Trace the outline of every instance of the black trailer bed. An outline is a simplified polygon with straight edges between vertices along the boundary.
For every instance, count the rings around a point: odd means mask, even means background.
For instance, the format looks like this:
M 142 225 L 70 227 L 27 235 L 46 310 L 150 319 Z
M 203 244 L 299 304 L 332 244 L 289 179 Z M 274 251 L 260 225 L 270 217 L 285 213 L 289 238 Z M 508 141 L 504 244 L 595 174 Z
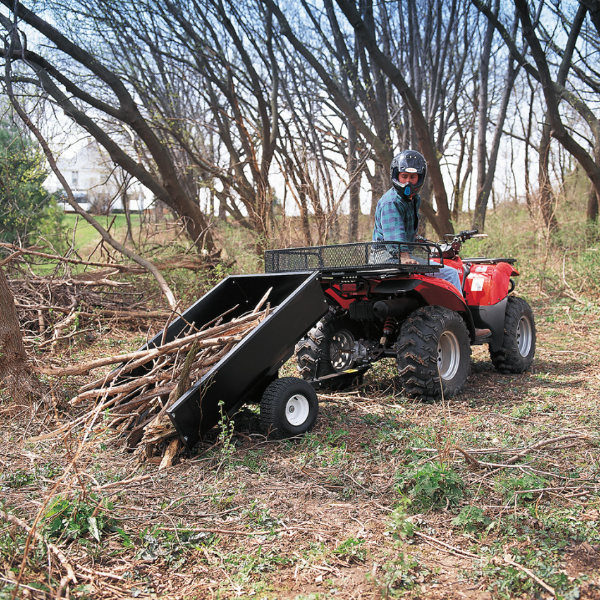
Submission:
M 267 386 L 277 378 L 280 366 L 293 355 L 296 343 L 329 309 L 318 278 L 318 273 L 303 272 L 299 273 L 229 276 L 188 309 L 183 315 L 169 326 L 163 343 L 171 341 L 191 322 L 198 328 L 210 322 L 226 311 L 236 307 L 227 315 L 226 320 L 235 318 L 253 309 L 269 290 L 270 314 L 190 388 L 167 410 L 170 419 L 186 445 L 191 448 L 202 435 L 218 423 L 222 413 L 232 414 L 247 402 L 258 402 Z M 163 333 L 159 333 L 149 344 L 157 345 L 162 343 Z

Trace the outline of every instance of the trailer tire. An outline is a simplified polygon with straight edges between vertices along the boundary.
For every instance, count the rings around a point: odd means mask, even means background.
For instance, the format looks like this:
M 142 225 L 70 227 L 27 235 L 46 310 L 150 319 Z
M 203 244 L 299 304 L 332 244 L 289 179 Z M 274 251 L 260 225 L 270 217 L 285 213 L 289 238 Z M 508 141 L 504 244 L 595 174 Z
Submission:
M 442 394 L 447 399 L 460 393 L 466 382 L 470 367 L 470 338 L 465 322 L 458 313 L 440 306 L 425 306 L 413 312 L 403 323 L 396 343 L 398 374 L 398 379 L 404 393 L 409 396 L 427 400 L 439 398 Z
M 504 337 L 501 349 L 495 352 L 490 350 L 490 357 L 495 368 L 501 373 L 512 373 L 516 374 L 525 372 L 532 365 L 536 347 L 536 329 L 533 313 L 528 303 L 520 297 L 510 296 L 507 302 L 504 325 Z
M 263 432 L 273 439 L 282 439 L 303 434 L 310 430 L 314 427 L 318 414 L 318 399 L 315 391 L 309 383 L 296 377 L 284 377 L 274 381 L 268 386 L 263 394 L 260 404 L 260 421 Z
M 344 371 L 354 366 L 353 352 L 357 335 L 356 326 L 346 315 L 332 312 L 328 314 L 297 343 L 296 350 L 298 369 L 303 379 L 311 381 L 324 376 Z

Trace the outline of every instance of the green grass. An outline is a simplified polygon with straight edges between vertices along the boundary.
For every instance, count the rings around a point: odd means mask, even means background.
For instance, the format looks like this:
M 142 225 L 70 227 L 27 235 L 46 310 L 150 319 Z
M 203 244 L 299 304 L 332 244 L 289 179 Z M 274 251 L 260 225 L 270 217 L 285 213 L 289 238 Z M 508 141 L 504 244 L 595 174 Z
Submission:
M 77 215 L 72 213 L 65 214 L 63 222 L 66 230 L 68 239 L 73 239 L 74 243 L 75 249 L 83 253 L 92 251 L 101 240 L 100 233 L 89 223 Z M 102 215 L 93 217 L 103 228 L 108 229 L 110 234 L 118 241 L 122 243 L 125 237 L 127 229 L 127 224 L 125 214 L 113 214 L 106 216 Z M 140 218 L 140 214 L 131 214 L 132 227 L 135 235 L 135 231 L 139 228 Z

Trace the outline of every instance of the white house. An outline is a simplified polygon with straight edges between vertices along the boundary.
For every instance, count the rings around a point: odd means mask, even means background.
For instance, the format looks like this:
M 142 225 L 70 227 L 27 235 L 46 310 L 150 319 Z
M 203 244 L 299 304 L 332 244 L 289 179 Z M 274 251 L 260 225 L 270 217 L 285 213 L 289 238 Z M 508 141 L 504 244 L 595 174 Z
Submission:
M 100 214 L 123 210 L 123 198 L 127 197 L 131 211 L 143 211 L 150 207 L 154 200 L 152 193 L 138 181 L 126 173 L 119 167 L 115 166 L 104 150 L 94 141 L 88 141 L 85 145 L 67 150 L 57 161 L 58 167 L 70 186 L 76 200 L 84 210 Z M 45 181 L 44 186 L 51 192 L 62 190 L 62 186 L 53 172 Z M 74 211 L 67 202 L 62 203 L 66 212 Z

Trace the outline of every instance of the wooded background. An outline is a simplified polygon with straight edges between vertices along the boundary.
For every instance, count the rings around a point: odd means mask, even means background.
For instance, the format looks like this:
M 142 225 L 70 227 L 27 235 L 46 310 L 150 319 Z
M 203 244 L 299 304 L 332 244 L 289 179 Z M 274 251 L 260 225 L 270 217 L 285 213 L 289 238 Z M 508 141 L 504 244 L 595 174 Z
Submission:
M 589 195 L 587 218 L 596 236 L 600 189 L 600 123 L 598 119 L 600 4 L 599 0 L 515 2 L 439 0 L 375 3 L 370 0 L 325 0 L 321 3 L 244 0 L 231 3 L 220 0 L 73 0 L 26 4 L 2 0 L 4 84 L 14 103 L 20 106 L 42 134 L 71 124 L 70 135 L 91 135 L 108 152 L 116 167 L 137 178 L 184 221 L 190 237 L 200 249 L 214 249 L 213 222 L 229 216 L 254 232 L 259 252 L 273 244 L 276 211 L 295 203 L 306 245 L 356 240 L 361 202 L 373 213 L 377 200 L 389 185 L 389 164 L 394 154 L 407 147 L 419 149 L 427 159 L 429 172 L 423 212 L 438 236 L 451 232 L 461 213 L 469 209 L 472 226 L 484 231 L 487 206 L 511 196 L 523 199 L 551 233 L 560 227 L 554 208 L 556 191 L 575 170 L 583 172 Z M 342 211 L 349 214 L 342 231 L 338 217 Z M 505 183 L 497 186 L 499 172 Z

